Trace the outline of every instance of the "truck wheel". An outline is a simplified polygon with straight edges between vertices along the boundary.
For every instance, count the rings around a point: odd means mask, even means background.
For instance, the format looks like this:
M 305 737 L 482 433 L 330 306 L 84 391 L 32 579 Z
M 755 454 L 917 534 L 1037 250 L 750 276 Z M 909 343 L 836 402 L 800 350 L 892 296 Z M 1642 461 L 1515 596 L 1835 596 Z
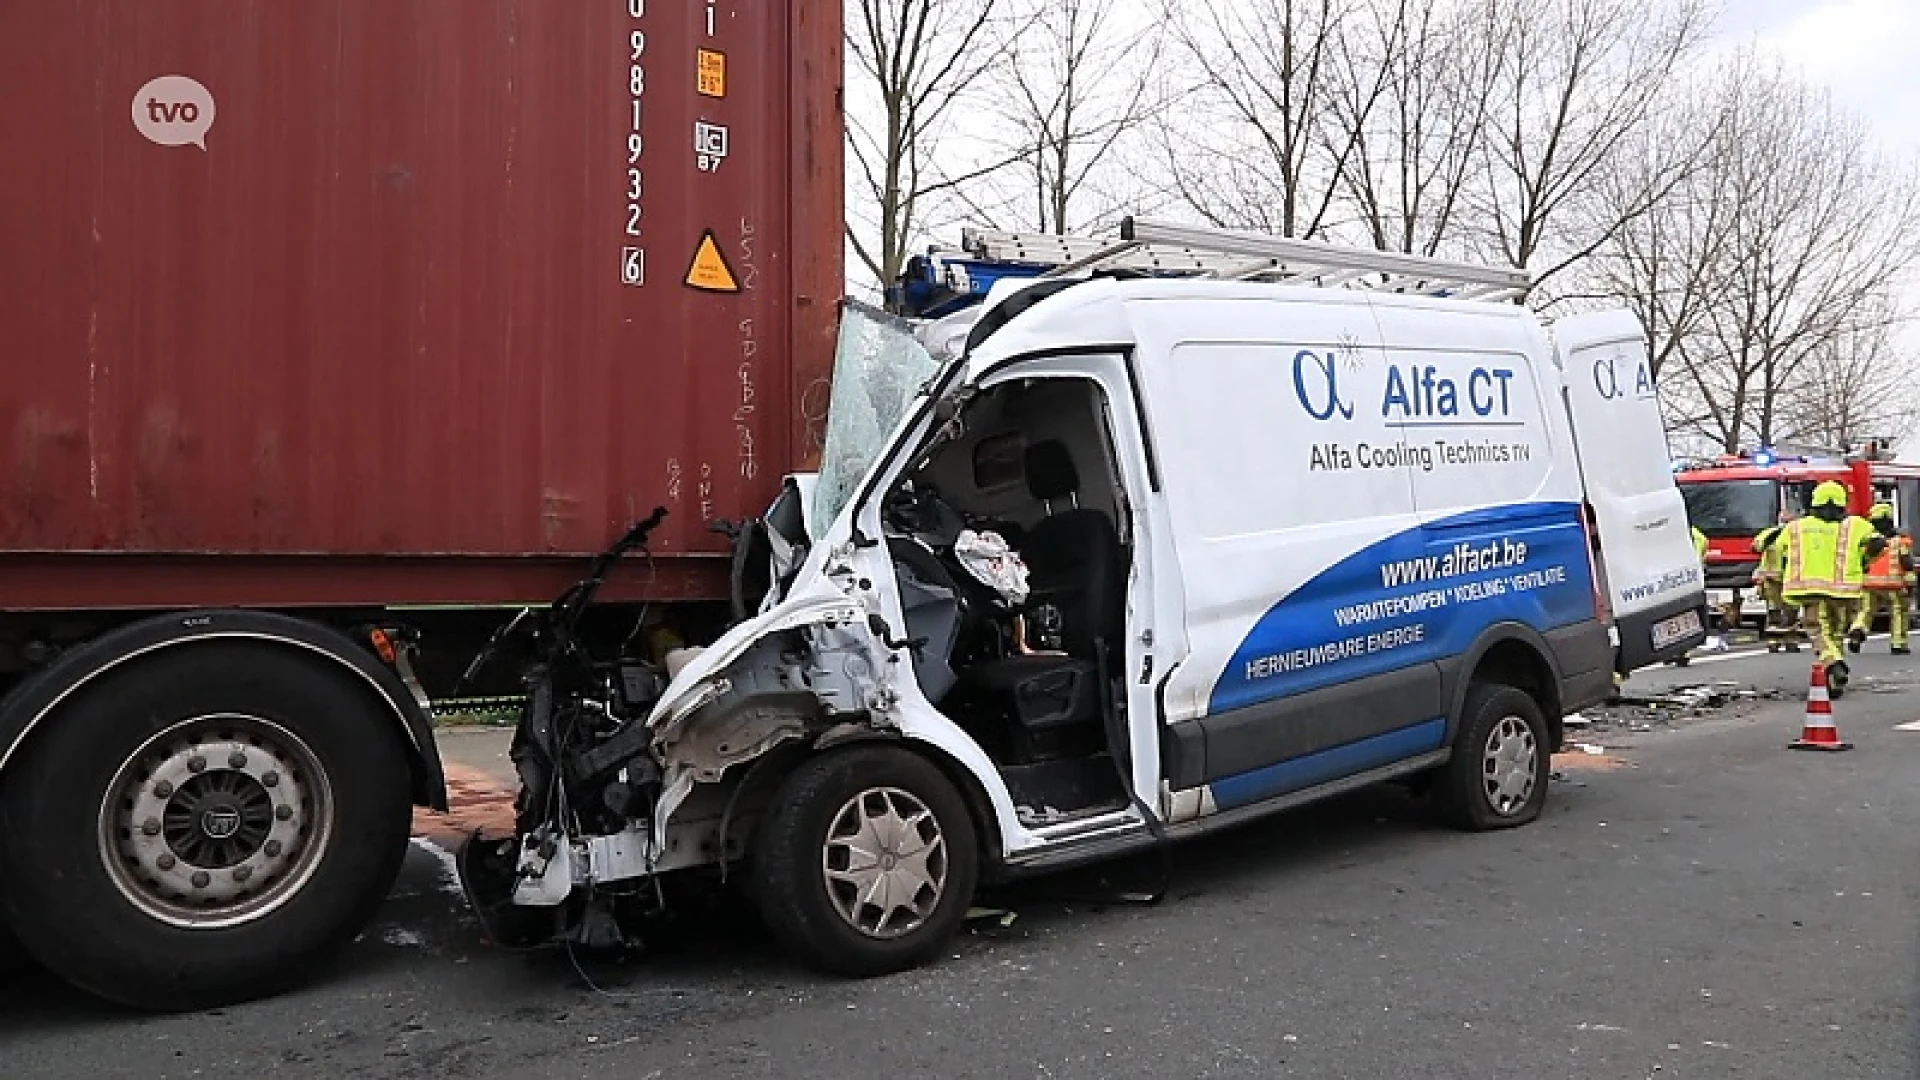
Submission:
M 1536 701 L 1524 691 L 1505 685 L 1478 683 L 1469 688 L 1451 758 L 1441 771 L 1434 789 L 1437 808 L 1448 823 L 1465 830 L 1480 831 L 1518 826 L 1536 820 L 1544 805 L 1549 784 L 1551 744 L 1545 719 Z
M 978 871 L 978 849 L 972 820 L 960 794 L 934 764 L 903 749 L 887 747 L 847 749 L 807 759 L 788 777 L 765 812 L 756 840 L 754 859 L 755 894 L 765 922 L 788 951 L 820 970 L 849 976 L 870 976 L 910 969 L 935 957 L 957 931 L 970 905 Z
M 301 979 L 362 928 L 389 891 L 405 853 L 410 827 L 410 770 L 393 723 L 362 689 L 311 661 L 270 644 L 188 646 L 138 660 L 90 685 L 37 729 L 25 755 L 0 783 L 0 834 L 8 837 L 12 872 L 1 895 L 12 925 L 37 961 L 84 990 L 129 1006 L 163 1011 L 202 1008 L 263 996 Z

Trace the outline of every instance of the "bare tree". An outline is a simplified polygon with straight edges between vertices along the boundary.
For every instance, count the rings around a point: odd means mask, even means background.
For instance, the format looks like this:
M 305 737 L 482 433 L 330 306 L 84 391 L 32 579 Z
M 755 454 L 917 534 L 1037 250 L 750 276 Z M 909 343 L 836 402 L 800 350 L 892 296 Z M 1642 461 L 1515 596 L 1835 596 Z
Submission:
M 1656 112 L 1650 122 L 1624 140 L 1607 166 L 1595 175 L 1596 195 L 1587 205 L 1589 232 L 1610 235 L 1588 264 L 1588 276 L 1603 297 L 1629 303 L 1645 330 L 1652 373 L 1657 377 L 1703 324 L 1710 304 L 1720 295 L 1717 280 L 1726 217 L 1735 211 L 1727 163 L 1740 153 L 1743 130 L 1735 123 L 1741 103 L 1737 87 L 1720 77 L 1676 86 L 1677 107 Z M 1676 155 L 1695 165 L 1674 175 Z M 1646 192 L 1665 188 L 1664 197 L 1647 204 Z M 1701 416 L 1674 417 L 1684 424 L 1698 424 Z
M 1869 327 L 1814 351 L 1801 367 L 1796 384 L 1783 392 L 1781 442 L 1845 449 L 1856 448 L 1871 439 L 1895 446 L 1914 430 L 1920 411 L 1920 398 L 1913 376 L 1913 357 L 1902 355 L 1897 348 L 1891 312 L 1873 320 Z
M 955 173 L 941 168 L 931 159 L 936 140 L 945 133 L 957 107 L 1002 57 L 986 46 L 1003 0 L 849 0 L 847 41 L 852 79 L 848 88 L 848 147 L 856 189 L 846 233 L 856 257 L 884 288 L 899 277 L 928 200 L 1006 164 L 994 161 Z M 855 217 L 871 216 L 870 229 L 856 226 Z
M 1509 33 L 1501 0 L 1372 0 L 1357 10 L 1352 30 L 1341 43 L 1331 123 L 1321 131 L 1326 153 L 1343 162 L 1340 182 L 1369 241 L 1378 249 L 1435 256 L 1454 233 L 1466 190 L 1486 145 L 1489 103 L 1502 70 Z
M 1030 228 L 1062 235 L 1075 227 L 1095 231 L 1105 227 L 1122 205 L 1111 186 L 1122 181 L 1112 158 L 1125 139 L 1138 134 L 1157 104 L 1157 68 L 1164 38 L 1152 24 L 1129 24 L 1129 5 L 1111 0 L 1025 0 L 1026 7 L 994 44 L 1007 60 L 996 72 L 982 103 L 991 119 L 987 158 L 1012 163 L 971 191 L 954 192 L 976 222 L 1010 228 Z
M 1330 140 L 1323 133 L 1333 127 L 1338 98 L 1345 94 L 1338 71 L 1352 9 L 1345 0 L 1188 0 L 1170 8 L 1169 22 L 1184 63 L 1199 71 L 1199 80 L 1158 128 L 1166 175 L 1177 200 L 1215 226 L 1249 228 L 1290 237 L 1318 237 L 1330 226 L 1346 158 L 1357 149 L 1358 132 Z M 1350 110 L 1366 116 L 1382 91 L 1384 75 L 1378 71 Z
M 1886 331 L 1899 314 L 1887 303 L 1920 258 L 1920 187 L 1911 168 L 1879 157 L 1860 121 L 1835 110 L 1827 98 L 1775 67 L 1742 53 L 1727 66 L 1724 96 L 1703 187 L 1717 203 L 1701 264 L 1690 269 L 1699 298 L 1682 327 L 1654 322 L 1672 340 L 1668 389 L 1686 401 L 1698 430 L 1731 452 L 1752 439 L 1766 445 L 1795 432 L 1790 407 L 1805 412 L 1808 396 L 1851 392 L 1808 377 L 1808 366 L 1829 361 L 1858 337 Z M 1835 403 L 1814 411 L 1858 416 L 1865 405 Z
M 1633 198 L 1616 207 L 1617 218 L 1581 235 L 1561 235 L 1555 229 L 1570 222 L 1572 206 L 1595 190 L 1595 178 L 1652 114 L 1680 66 L 1694 54 L 1710 28 L 1709 0 L 1501 0 L 1492 24 L 1505 26 L 1505 59 L 1497 79 L 1477 207 L 1492 247 L 1513 266 L 1533 270 L 1536 281 L 1545 280 L 1600 248 L 1619 225 L 1655 206 L 1692 163 L 1678 155 L 1668 168 L 1654 171 Z

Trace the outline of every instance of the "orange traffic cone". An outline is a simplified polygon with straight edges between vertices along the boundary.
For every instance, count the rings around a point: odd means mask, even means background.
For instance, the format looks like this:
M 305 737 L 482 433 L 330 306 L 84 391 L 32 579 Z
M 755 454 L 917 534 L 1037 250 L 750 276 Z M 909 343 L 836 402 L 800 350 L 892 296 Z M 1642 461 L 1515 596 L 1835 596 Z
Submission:
M 1804 750 L 1841 751 L 1853 749 L 1853 744 L 1841 741 L 1833 716 L 1828 691 L 1827 666 L 1823 663 L 1815 663 L 1811 670 L 1803 732 L 1800 738 L 1789 744 L 1789 749 Z

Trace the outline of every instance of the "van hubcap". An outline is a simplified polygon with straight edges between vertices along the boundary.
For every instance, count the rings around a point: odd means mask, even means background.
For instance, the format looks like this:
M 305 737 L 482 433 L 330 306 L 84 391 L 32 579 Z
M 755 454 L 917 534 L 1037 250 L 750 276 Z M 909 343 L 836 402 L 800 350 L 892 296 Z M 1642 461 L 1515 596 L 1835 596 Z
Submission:
M 1498 722 L 1489 734 L 1483 757 L 1484 790 L 1490 807 L 1501 816 L 1511 816 L 1527 805 L 1535 786 L 1538 763 L 1537 743 L 1529 726 L 1519 716 L 1507 716 Z
M 254 716 L 216 715 L 187 720 L 154 736 L 128 759 L 111 783 L 99 820 L 99 853 L 114 885 L 129 902 L 150 917 L 177 927 L 206 929 L 236 926 L 261 918 L 291 899 L 310 879 L 331 839 L 331 789 L 310 748 L 286 728 Z
M 822 869 L 828 891 L 841 917 L 863 935 L 878 939 L 898 938 L 920 928 L 937 908 L 946 884 L 948 865 L 944 837 L 933 813 L 913 794 L 891 787 L 869 789 L 853 797 L 836 813 L 824 844 Z

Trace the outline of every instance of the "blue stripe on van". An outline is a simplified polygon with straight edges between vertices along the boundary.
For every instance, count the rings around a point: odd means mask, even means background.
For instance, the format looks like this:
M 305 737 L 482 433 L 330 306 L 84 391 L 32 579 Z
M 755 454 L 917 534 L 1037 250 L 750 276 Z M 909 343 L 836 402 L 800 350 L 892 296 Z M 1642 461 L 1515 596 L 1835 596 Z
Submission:
M 1208 713 L 1215 714 L 1456 655 L 1466 650 L 1485 627 L 1497 622 L 1519 622 L 1542 632 L 1594 617 L 1591 571 L 1579 503 L 1530 502 L 1481 508 L 1399 532 L 1360 549 L 1324 571 L 1272 606 L 1243 639 L 1210 693 Z
M 1223 811 L 1258 802 L 1346 777 L 1439 749 L 1446 739 L 1447 718 L 1438 717 L 1415 725 L 1215 781 L 1209 786 L 1218 810 Z

